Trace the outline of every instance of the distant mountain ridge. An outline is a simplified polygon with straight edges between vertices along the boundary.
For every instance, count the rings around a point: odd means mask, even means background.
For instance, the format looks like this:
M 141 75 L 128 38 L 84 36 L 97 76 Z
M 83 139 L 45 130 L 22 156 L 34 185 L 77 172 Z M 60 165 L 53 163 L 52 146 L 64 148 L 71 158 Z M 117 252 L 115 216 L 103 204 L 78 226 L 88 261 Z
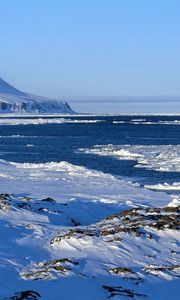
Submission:
M 74 113 L 67 102 L 61 101 L 56 100 L 44 97 L 34 95 L 23 92 L 17 89 L 2 79 L 0 77 L 0 113 L 50 113 L 70 113 L 68 114 Z

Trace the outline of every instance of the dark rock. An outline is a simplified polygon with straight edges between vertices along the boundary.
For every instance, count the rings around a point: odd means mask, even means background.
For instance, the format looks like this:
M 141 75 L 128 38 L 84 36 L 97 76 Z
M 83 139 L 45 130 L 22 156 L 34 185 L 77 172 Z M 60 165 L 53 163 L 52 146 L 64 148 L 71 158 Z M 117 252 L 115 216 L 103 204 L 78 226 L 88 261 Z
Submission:
M 26 291 L 24 291 L 16 293 L 15 295 L 7 299 L 8 300 L 26 300 L 24 299 L 33 300 L 37 300 L 41 297 L 39 293 L 34 291 L 28 290 Z
M 118 286 L 114 287 L 105 285 L 101 286 L 109 293 L 109 298 L 111 298 L 117 296 L 125 296 L 131 298 L 133 298 L 137 296 L 142 297 L 146 297 L 146 295 L 137 293 L 133 290 L 122 288 L 124 287 Z
M 48 202 L 55 203 L 57 202 L 53 199 L 49 197 L 43 199 L 40 201 L 44 202 L 42 201 Z

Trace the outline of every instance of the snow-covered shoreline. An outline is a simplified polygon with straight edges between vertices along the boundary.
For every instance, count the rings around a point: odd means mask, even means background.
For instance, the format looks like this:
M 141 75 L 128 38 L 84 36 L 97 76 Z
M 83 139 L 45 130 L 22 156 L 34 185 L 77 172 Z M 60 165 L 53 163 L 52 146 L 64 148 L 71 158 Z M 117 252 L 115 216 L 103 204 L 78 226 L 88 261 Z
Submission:
M 26 193 L 36 198 L 45 196 L 54 197 L 57 201 L 59 196 L 56 195 L 61 195 L 61 201 L 69 201 L 76 196 L 91 201 L 109 202 L 119 204 L 127 202 L 135 205 L 136 202 L 143 205 L 154 206 L 153 201 L 157 202 L 157 196 L 159 205 L 167 205 L 171 199 L 169 195 L 163 194 L 163 201 L 161 201 L 162 196 L 150 191 L 146 189 L 141 189 L 136 185 L 124 180 L 120 180 L 109 174 L 106 174 L 102 172 L 88 169 L 84 167 L 73 165 L 67 162 L 59 162 L 41 163 L 37 164 L 33 163 L 17 163 L 0 160 L 1 169 L 0 174 L 1 179 L 0 184 L 0 188 L 3 193 L 9 192 L 10 193 Z
M 0 292 L 2 299 L 18 299 L 23 296 L 22 292 L 33 299 L 54 300 L 60 298 L 66 300 L 86 299 L 90 300 L 94 299 L 103 300 L 110 297 L 114 299 L 127 298 L 143 299 L 145 294 L 147 300 L 178 300 L 179 267 L 180 251 L 179 253 L 180 234 L 178 229 L 179 198 L 175 195 L 169 195 L 163 192 L 155 192 L 123 180 L 119 180 L 111 175 L 63 162 L 52 162 L 43 164 L 13 163 L 1 160 L 0 165 L 0 230 L 1 235 L 0 256 Z M 17 294 L 17 298 L 11 298 Z

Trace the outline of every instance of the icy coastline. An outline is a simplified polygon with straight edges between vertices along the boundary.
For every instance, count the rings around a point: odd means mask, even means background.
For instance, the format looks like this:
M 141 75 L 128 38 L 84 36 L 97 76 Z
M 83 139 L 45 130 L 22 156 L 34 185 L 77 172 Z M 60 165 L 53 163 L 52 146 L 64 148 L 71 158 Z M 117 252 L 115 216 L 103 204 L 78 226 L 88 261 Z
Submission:
M 9 114 L 7 113 L 20 114 L 27 113 L 32 114 L 43 113 L 41 114 L 54 113 L 65 113 L 69 114 L 74 113 L 67 102 L 63 101 L 59 101 L 54 99 L 50 99 L 46 97 L 44 97 L 38 96 L 23 92 L 17 89 L 2 79 L 0 77 L 0 114 Z
M 1 160 L 0 183 L 0 217 L 1 245 L 0 270 L 1 274 L 0 283 L 0 293 L 2 299 L 43 299 L 52 300 L 60 298 L 69 300 L 84 299 L 126 299 L 131 298 L 138 299 L 159 300 L 178 299 L 179 272 L 180 268 L 179 263 L 180 258 L 179 245 L 180 241 L 179 226 L 179 200 L 176 195 L 169 195 L 163 192 L 155 192 L 144 188 L 140 188 L 130 182 L 119 180 L 111 175 L 77 166 L 64 162 L 57 163 L 53 162 L 42 164 L 25 164 L 11 163 Z

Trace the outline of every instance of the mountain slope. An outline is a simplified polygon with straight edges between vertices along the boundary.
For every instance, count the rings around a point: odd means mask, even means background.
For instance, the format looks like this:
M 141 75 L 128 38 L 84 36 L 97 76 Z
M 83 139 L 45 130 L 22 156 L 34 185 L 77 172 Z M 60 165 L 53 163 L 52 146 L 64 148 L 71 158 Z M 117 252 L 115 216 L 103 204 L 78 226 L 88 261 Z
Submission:
M 19 90 L 12 86 L 2 79 L 0 79 L 0 113 L 73 113 L 72 109 L 70 107 L 67 102 L 60 101 L 47 98 L 26 93 L 25 93 Z

